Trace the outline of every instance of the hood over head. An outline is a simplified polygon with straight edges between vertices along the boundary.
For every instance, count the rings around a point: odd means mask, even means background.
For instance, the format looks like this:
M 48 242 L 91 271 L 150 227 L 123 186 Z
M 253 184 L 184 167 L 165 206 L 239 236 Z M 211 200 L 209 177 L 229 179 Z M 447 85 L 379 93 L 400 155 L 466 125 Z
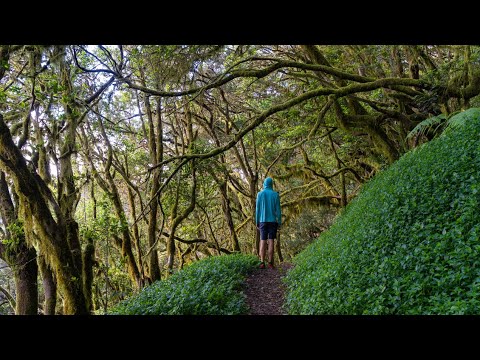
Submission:
M 271 177 L 267 177 L 264 181 L 263 186 L 264 190 L 265 189 L 267 188 L 272 189 L 273 185 L 273 179 Z

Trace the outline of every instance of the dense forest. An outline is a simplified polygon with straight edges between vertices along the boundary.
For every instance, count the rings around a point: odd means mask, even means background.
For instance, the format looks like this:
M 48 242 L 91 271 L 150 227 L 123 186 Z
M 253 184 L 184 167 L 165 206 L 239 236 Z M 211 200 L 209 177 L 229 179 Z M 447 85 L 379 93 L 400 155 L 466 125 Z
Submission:
M 363 187 L 407 153 L 438 137 L 458 112 L 480 105 L 480 47 L 463 45 L 114 45 L 1 45 L 0 54 L 0 314 L 100 314 L 152 284 L 178 275 L 179 270 L 205 259 L 257 254 L 259 238 L 254 221 L 256 195 L 266 176 L 272 177 L 280 194 L 284 225 L 275 251 L 279 262 L 292 260 L 332 226 L 334 219 L 360 194 Z M 356 212 L 355 221 L 361 221 L 362 212 Z M 239 260 L 252 265 L 250 256 Z

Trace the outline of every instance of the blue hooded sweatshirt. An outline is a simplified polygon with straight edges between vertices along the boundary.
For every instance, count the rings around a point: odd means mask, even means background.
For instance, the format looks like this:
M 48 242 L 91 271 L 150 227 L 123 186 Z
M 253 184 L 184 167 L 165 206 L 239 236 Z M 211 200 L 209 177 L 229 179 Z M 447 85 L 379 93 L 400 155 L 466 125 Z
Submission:
M 277 222 L 280 227 L 281 223 L 281 215 L 280 200 L 279 193 L 273 190 L 273 182 L 272 178 L 268 177 L 264 181 L 263 186 L 263 190 L 257 193 L 256 206 L 256 222 L 257 226 L 262 222 Z

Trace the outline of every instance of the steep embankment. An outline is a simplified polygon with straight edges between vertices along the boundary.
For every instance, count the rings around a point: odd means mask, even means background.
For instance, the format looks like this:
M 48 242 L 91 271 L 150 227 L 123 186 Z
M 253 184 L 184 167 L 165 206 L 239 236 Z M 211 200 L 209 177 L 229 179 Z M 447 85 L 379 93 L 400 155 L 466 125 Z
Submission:
M 480 314 L 480 109 L 471 109 L 452 118 L 458 125 L 438 138 L 408 153 L 365 185 L 361 193 L 336 220 L 329 230 L 294 259 L 295 267 L 285 277 L 287 285 L 286 305 L 290 314 Z

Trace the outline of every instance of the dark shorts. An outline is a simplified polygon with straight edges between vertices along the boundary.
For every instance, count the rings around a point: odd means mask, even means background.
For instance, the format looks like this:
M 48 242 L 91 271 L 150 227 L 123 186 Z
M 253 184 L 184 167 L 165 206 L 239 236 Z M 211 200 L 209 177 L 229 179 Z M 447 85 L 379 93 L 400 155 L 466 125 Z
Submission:
M 277 222 L 260 222 L 259 224 L 260 236 L 260 240 L 275 239 L 276 239 L 278 224 Z

